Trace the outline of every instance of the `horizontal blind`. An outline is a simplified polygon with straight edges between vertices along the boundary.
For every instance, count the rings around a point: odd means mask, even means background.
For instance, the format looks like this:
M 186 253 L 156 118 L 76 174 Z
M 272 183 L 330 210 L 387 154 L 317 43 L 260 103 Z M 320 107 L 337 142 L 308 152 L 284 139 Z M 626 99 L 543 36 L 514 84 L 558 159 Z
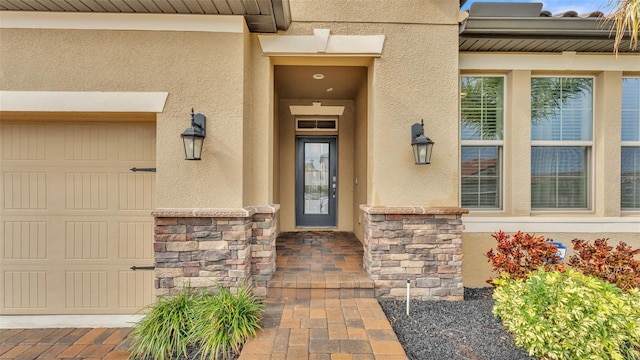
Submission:
M 480 208 L 499 208 L 501 205 L 501 146 L 463 146 L 461 150 L 461 203 L 463 207 Z
M 461 102 L 460 107 L 461 115 L 461 182 L 460 186 L 461 194 L 461 206 L 476 209 L 500 209 L 502 205 L 502 148 L 504 136 L 504 104 L 505 78 L 501 76 L 468 75 L 461 77 Z
M 621 207 L 624 209 L 636 209 L 640 208 L 640 147 L 622 147 L 621 155 L 622 159 L 621 178 Z
M 586 208 L 588 204 L 588 171 L 589 147 L 540 147 L 534 146 L 531 153 L 532 191 L 532 207 L 541 209 L 548 208 Z
M 623 78 L 622 89 L 622 118 L 621 141 L 640 141 L 640 78 Z
M 621 141 L 626 142 L 621 149 L 621 208 L 625 210 L 635 210 L 640 209 L 640 147 L 636 142 L 640 142 L 640 77 L 625 77 L 622 83 L 622 112 Z
M 563 141 L 592 141 L 593 97 L 592 93 L 593 79 L 585 77 L 532 77 L 531 82 L 532 99 L 531 116 L 532 125 L 531 132 L 532 140 Z
M 494 140 L 503 139 L 504 77 L 465 76 L 461 78 L 461 140 Z

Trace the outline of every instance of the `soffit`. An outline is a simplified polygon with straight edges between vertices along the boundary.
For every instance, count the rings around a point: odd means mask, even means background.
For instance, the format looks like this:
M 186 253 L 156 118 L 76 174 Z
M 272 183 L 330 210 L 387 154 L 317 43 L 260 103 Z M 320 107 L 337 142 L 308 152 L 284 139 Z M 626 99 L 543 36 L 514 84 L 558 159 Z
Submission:
M 367 78 L 367 68 L 358 66 L 275 66 L 274 74 L 276 90 L 279 98 L 284 99 L 333 100 L 355 99 L 360 88 Z M 318 80 L 313 78 L 313 74 L 323 74 L 325 78 Z
M 225 15 L 243 15 L 250 31 L 258 33 L 274 33 L 280 30 L 286 30 L 291 22 L 291 17 L 289 7 L 289 0 L 112 0 L 108 1 L 102 0 L 14 0 L 0 2 L 0 10 L 13 11 L 39 11 L 72 12 L 129 13 L 190 14 Z
M 474 3 L 470 9 L 468 18 L 460 24 L 459 35 L 459 51 L 478 52 L 560 52 L 565 51 L 588 52 L 613 52 L 614 39 L 607 22 L 602 12 L 595 11 L 588 14 L 580 15 L 573 11 L 556 14 L 552 14 L 547 11 L 542 11 L 542 3 Z M 629 50 L 628 41 L 624 40 L 620 47 L 619 52 L 623 53 L 638 52 Z

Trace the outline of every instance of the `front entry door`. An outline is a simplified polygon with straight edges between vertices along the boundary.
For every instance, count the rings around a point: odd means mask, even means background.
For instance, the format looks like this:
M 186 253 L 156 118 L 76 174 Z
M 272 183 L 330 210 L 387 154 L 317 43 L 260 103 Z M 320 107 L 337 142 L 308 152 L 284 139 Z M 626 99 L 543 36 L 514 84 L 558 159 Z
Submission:
M 296 143 L 296 226 L 305 227 L 334 227 L 338 224 L 336 215 L 338 194 L 337 171 L 337 136 L 298 136 Z

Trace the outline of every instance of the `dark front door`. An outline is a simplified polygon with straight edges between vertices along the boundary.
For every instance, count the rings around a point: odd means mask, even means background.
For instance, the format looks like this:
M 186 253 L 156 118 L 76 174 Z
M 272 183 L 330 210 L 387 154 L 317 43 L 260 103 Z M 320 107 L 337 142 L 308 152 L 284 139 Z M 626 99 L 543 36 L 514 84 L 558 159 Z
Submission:
M 296 226 L 305 227 L 334 227 L 338 224 L 336 214 L 338 196 L 337 171 L 337 136 L 298 136 L 296 143 Z

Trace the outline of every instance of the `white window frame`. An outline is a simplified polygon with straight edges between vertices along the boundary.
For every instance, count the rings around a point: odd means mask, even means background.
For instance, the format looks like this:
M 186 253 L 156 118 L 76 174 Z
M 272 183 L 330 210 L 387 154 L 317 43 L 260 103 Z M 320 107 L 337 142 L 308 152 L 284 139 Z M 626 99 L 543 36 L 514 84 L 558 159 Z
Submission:
M 458 117 L 460 146 L 458 166 L 459 164 L 459 203 L 462 207 L 462 147 L 500 147 L 499 152 L 500 159 L 499 174 L 499 181 L 498 192 L 499 202 L 498 207 L 492 208 L 479 208 L 472 207 L 467 209 L 471 212 L 504 212 L 504 206 L 505 202 L 504 195 L 505 173 L 505 142 L 508 132 L 508 127 L 506 119 L 507 109 L 507 103 L 506 99 L 507 93 L 507 75 L 500 73 L 493 74 L 489 73 L 463 73 L 459 75 L 458 85 L 461 91 L 461 83 L 463 77 L 474 77 L 481 78 L 498 77 L 503 79 L 503 93 L 502 97 L 503 103 L 502 140 L 462 140 L 462 96 L 459 97 L 459 112 Z
M 296 128 L 296 132 L 338 132 L 338 128 L 339 118 L 338 116 L 296 116 L 295 118 Z M 299 121 L 335 121 L 335 127 L 331 128 L 299 128 Z
M 621 141 L 621 145 L 620 152 L 622 152 L 622 148 L 625 147 L 636 147 L 640 148 L 640 138 L 639 136 L 639 141 Z M 640 208 L 622 208 L 622 201 L 620 201 L 620 204 L 621 212 L 628 213 L 636 213 L 640 212 Z M 640 76 L 624 76 L 622 77 L 623 81 L 626 78 L 639 79 L 640 81 Z M 622 176 L 622 163 L 620 163 L 621 167 L 620 172 L 620 176 Z M 622 134 L 619 135 L 622 136 Z
M 592 75 L 573 74 L 569 75 L 558 74 L 554 75 L 546 75 L 532 74 L 530 77 L 530 84 L 534 78 L 592 78 L 591 101 L 592 108 L 591 131 L 591 141 L 535 140 L 530 140 L 530 155 L 533 147 L 586 147 L 588 156 L 586 173 L 588 177 L 587 182 L 587 203 L 585 208 L 533 208 L 531 198 L 529 205 L 532 214 L 541 213 L 592 213 L 594 208 L 595 189 L 594 188 L 594 160 L 595 148 L 596 110 L 596 77 Z M 530 179 L 534 176 L 531 172 L 529 175 Z M 529 125 L 531 127 L 531 118 Z

